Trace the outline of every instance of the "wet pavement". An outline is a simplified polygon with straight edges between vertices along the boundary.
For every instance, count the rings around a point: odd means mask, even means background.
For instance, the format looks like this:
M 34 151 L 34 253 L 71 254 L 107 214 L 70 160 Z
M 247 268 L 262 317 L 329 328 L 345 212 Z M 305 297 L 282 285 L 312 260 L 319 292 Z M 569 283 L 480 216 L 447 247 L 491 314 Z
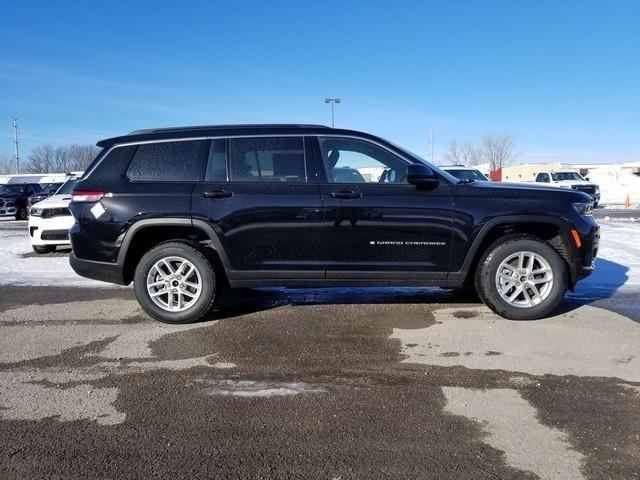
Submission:
M 0 304 L 0 478 L 407 478 L 640 479 L 640 323 L 638 295 L 617 276 L 623 269 L 602 264 L 610 279 L 599 282 L 600 289 L 586 287 L 567 297 L 556 317 L 524 323 L 501 319 L 477 302 L 444 290 L 420 288 L 297 290 L 249 290 L 224 294 L 220 308 L 200 324 L 170 327 L 153 321 L 141 312 L 130 288 L 88 288 L 84 286 L 1 286 Z M 636 278 L 627 270 L 625 280 Z

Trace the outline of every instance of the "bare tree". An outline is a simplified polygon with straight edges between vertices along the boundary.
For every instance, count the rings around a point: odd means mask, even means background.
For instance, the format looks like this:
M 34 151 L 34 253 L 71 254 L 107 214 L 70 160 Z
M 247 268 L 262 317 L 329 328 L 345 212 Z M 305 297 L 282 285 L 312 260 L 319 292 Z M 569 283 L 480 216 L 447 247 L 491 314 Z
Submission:
M 511 164 L 516 157 L 514 149 L 515 138 L 511 135 L 505 132 L 498 133 L 488 132 L 483 137 L 481 143 L 481 152 L 483 160 L 489 163 L 490 170 L 493 171 Z
M 449 144 L 448 148 L 445 154 L 445 159 L 452 163 L 452 164 L 468 166 L 478 165 L 481 161 L 481 156 L 478 148 L 469 142 L 462 142 L 460 143 L 456 140 L 452 140 Z
M 91 163 L 98 153 L 99 149 L 91 145 L 75 145 L 55 147 L 47 144 L 38 146 L 32 149 L 28 162 L 27 170 L 32 173 L 64 173 L 72 171 L 82 171 Z
M 52 145 L 47 144 L 34 147 L 29 155 L 26 170 L 31 173 L 48 173 L 53 171 L 52 167 L 54 162 L 55 150 Z
M 7 155 L 0 154 L 0 175 L 5 174 L 9 174 L 14 173 L 15 169 L 15 160 L 11 157 Z

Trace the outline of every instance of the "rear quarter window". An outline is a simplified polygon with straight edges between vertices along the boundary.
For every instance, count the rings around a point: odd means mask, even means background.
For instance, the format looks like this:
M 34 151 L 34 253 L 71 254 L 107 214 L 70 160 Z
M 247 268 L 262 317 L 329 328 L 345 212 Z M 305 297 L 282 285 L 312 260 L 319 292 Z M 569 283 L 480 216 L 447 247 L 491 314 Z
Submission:
M 195 141 L 174 141 L 143 144 L 138 146 L 127 171 L 127 177 L 134 181 L 171 181 L 175 182 L 186 181 L 200 181 L 203 176 L 203 155 L 207 141 L 199 140 Z

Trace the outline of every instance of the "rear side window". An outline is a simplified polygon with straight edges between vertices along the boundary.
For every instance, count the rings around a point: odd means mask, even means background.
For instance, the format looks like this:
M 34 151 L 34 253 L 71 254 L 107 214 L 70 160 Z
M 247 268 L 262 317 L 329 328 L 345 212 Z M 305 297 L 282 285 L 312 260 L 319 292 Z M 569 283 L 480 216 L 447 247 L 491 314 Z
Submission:
M 206 141 L 180 141 L 143 144 L 139 145 L 127 171 L 128 178 L 135 181 L 197 181 L 201 179 L 203 163 L 202 164 L 203 151 Z
M 228 155 L 231 181 L 242 182 L 257 182 L 261 181 L 274 182 L 306 182 L 305 160 L 303 142 L 302 137 L 260 137 L 258 138 L 233 138 L 229 139 Z

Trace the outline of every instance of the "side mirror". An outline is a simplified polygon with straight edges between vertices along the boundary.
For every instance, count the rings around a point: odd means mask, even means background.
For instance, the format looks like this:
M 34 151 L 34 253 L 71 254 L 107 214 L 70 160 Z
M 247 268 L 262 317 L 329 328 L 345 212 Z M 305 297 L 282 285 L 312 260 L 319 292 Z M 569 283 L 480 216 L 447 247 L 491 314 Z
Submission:
M 584 177 L 586 181 L 590 181 L 589 178 L 590 177 Z
M 407 182 L 419 187 L 434 188 L 438 186 L 439 180 L 432 169 L 428 166 L 420 164 L 410 164 L 407 169 Z

